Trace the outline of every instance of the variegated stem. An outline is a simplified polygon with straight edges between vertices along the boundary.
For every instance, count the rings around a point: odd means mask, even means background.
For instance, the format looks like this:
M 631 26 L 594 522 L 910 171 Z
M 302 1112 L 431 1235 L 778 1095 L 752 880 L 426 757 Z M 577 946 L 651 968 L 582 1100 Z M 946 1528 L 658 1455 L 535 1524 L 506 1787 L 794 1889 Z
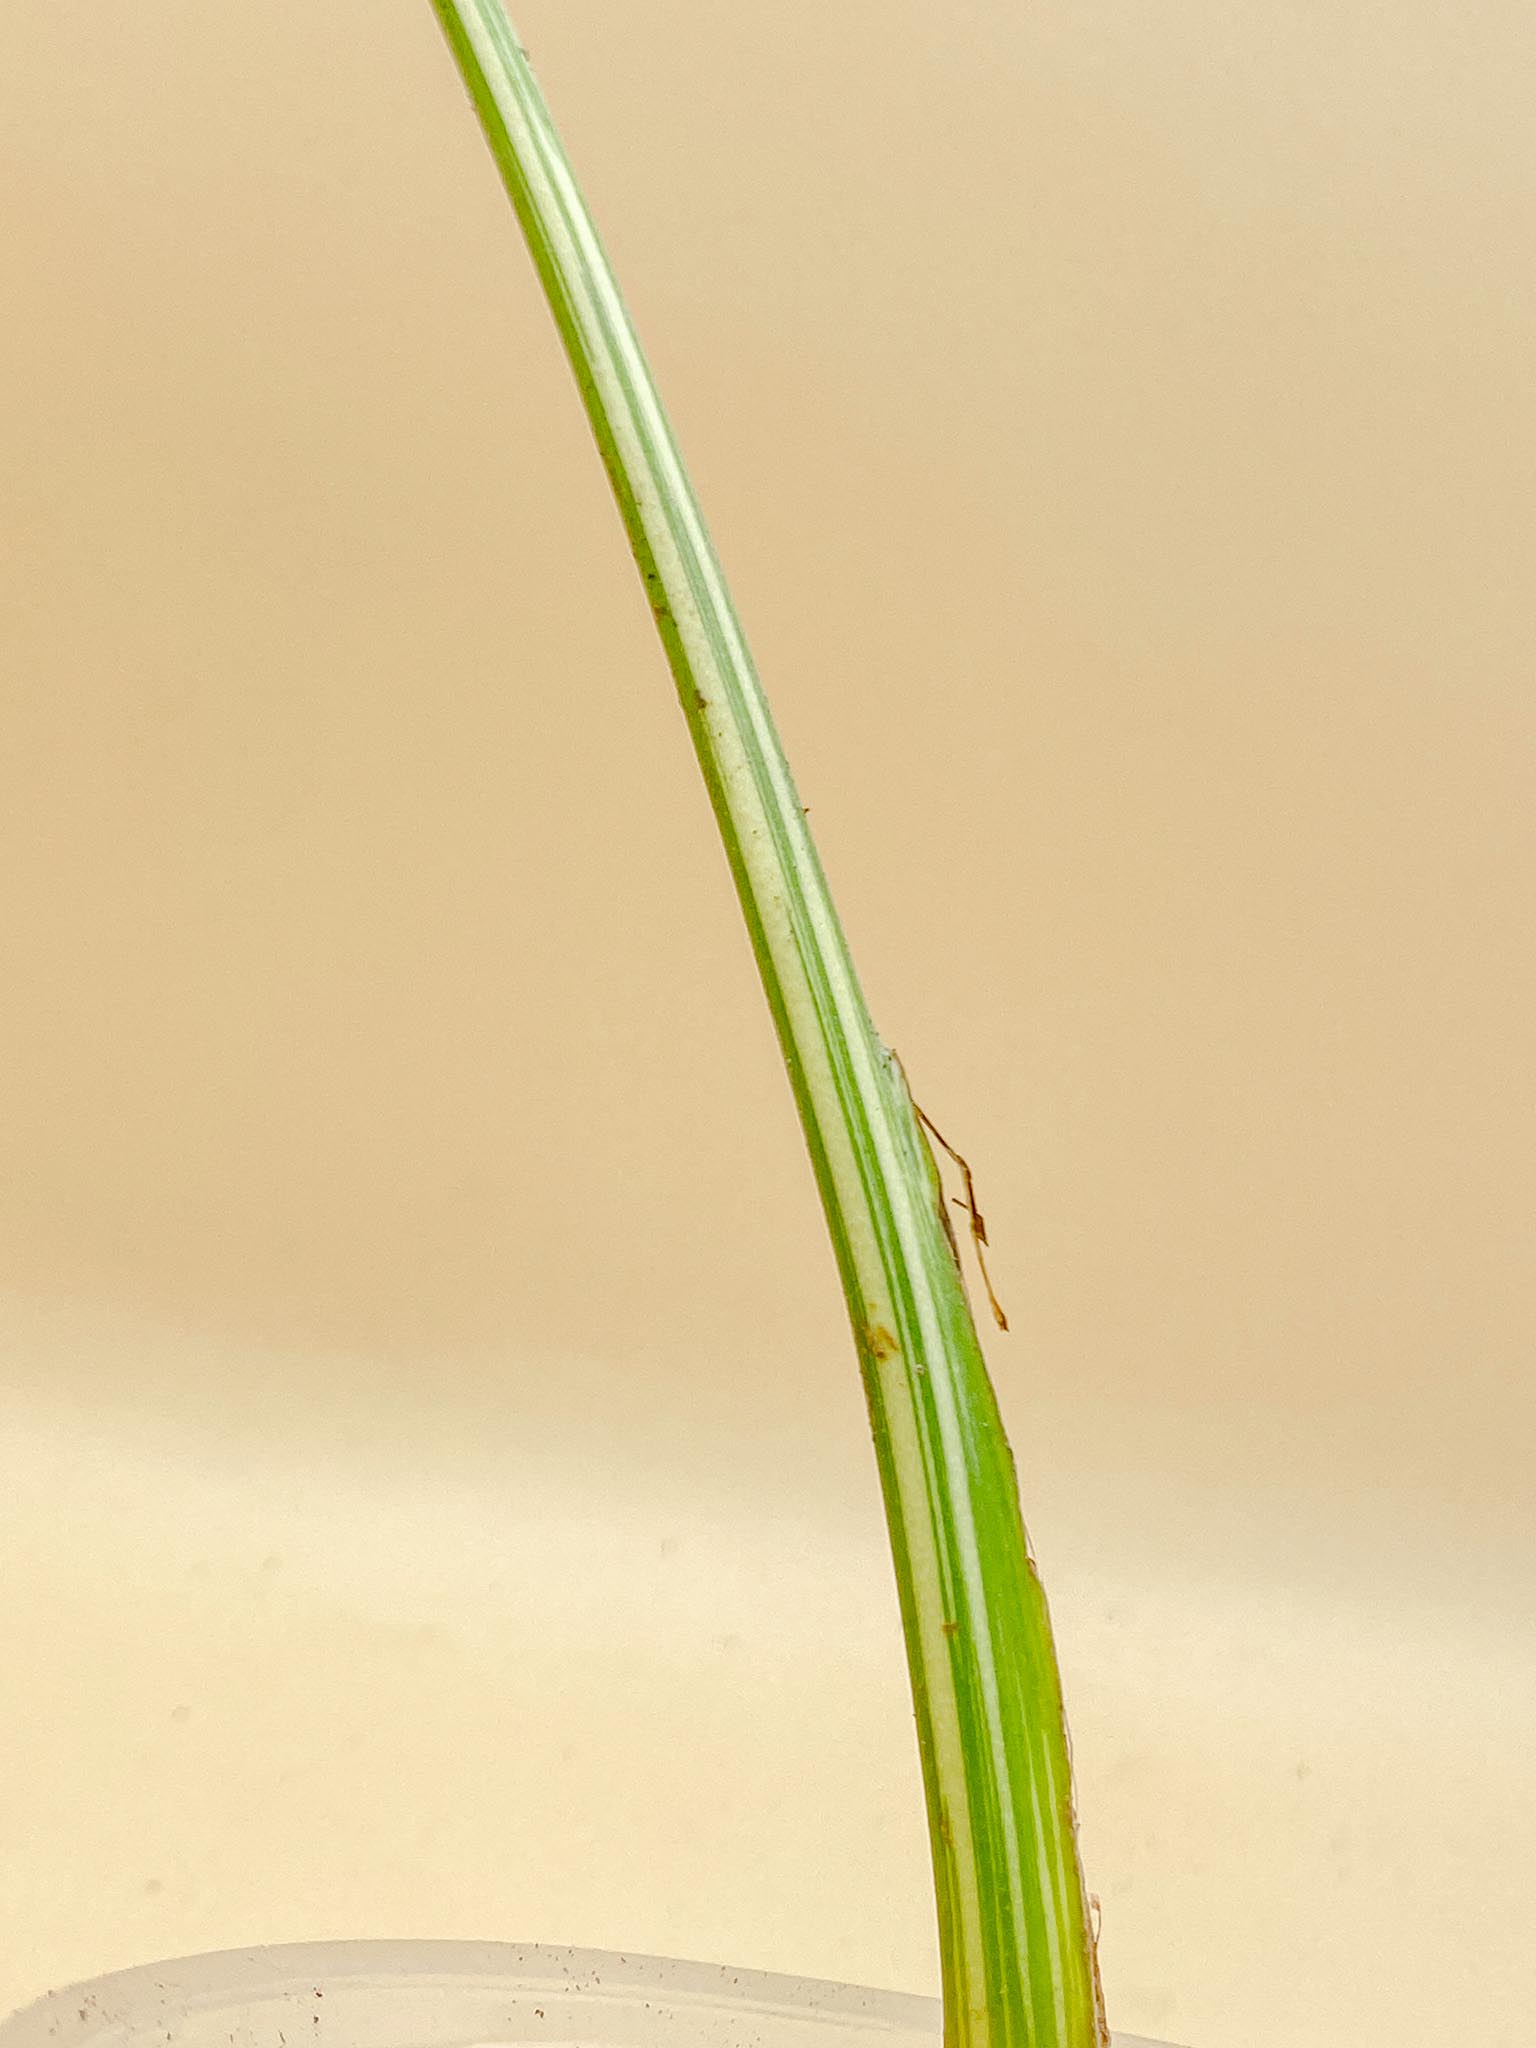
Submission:
M 949 1232 L 938 1175 L 898 1062 L 874 1032 L 795 786 L 693 492 L 614 278 L 531 70 L 497 0 L 433 0 L 525 234 L 583 397 L 674 677 L 736 883 L 813 1162 L 857 1344 L 882 1481 L 908 1651 L 936 1877 L 947 2042 L 958 2048 L 1094 2048 L 1103 2036 L 1095 1961 L 1078 1854 L 1061 1691 L 1047 1608 L 1020 1517 L 1014 1471 Z

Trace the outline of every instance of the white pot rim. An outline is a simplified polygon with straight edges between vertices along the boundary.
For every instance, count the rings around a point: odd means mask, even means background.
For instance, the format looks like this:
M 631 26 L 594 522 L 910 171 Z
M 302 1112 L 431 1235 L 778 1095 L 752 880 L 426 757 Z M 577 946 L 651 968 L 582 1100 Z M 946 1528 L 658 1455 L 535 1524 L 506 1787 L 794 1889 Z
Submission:
M 54 1991 L 0 2024 L 0 2048 L 932 2048 L 941 2032 L 940 2002 L 920 1995 L 644 1954 L 505 1942 L 379 1939 L 261 1946 L 214 1952 L 130 1968 Z M 1160 2048 L 1158 2044 L 1120 2033 L 1114 2048 Z

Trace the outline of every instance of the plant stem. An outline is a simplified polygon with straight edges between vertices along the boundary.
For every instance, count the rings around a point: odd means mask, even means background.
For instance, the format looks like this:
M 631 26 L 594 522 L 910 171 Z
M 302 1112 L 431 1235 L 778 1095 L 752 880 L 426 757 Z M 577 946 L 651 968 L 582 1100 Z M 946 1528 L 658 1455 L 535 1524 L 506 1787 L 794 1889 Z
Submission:
M 1105 2037 L 1076 1834 L 1060 1683 L 1047 1608 L 1020 1517 L 1014 1471 L 949 1230 L 939 1175 L 897 1059 L 876 1036 L 770 712 L 644 356 L 528 62 L 497 0 L 432 0 L 520 221 L 573 369 L 636 558 L 724 841 L 801 1118 L 853 1326 L 882 1480 L 913 1690 L 935 1874 L 948 2048 L 1095 2048 Z

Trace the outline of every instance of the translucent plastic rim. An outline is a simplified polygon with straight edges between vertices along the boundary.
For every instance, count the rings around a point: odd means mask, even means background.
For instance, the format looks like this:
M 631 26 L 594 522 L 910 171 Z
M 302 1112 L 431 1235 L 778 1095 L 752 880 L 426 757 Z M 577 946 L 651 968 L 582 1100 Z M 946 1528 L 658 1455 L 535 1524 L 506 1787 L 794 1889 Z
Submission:
M 871 2048 L 934 2048 L 942 2029 L 939 2001 L 921 1996 L 719 1965 L 538 1944 L 370 1940 L 283 1945 L 214 1952 L 127 1969 L 55 1991 L 0 2024 L 0 2048 L 253 2048 L 448 2048 L 499 2048 L 499 2044 L 545 2044 L 545 2048 L 660 2048 L 672 2041 L 684 2048 L 760 2048 L 777 2020 L 796 2048 L 856 2037 Z M 1120 2033 L 1115 2048 L 1160 2048 L 1158 2044 Z

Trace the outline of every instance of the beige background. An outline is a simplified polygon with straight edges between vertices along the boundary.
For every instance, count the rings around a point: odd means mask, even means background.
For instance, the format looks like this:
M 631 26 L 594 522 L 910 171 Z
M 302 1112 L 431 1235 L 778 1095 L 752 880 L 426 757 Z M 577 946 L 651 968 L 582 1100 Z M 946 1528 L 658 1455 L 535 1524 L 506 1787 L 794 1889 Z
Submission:
M 345 1934 L 504 1935 L 653 1949 L 920 1988 L 934 1982 L 927 1885 L 896 1623 L 856 1380 L 806 1171 L 702 796 L 565 372 L 425 1 L 12 0 L 0 11 L 4 561 L 0 1619 L 0 2009 L 65 1978 L 203 1946 Z M 1521 2033 L 1536 2018 L 1532 1600 L 1532 541 L 1536 19 L 1527 5 L 789 1 L 529 0 L 519 16 L 647 335 L 768 677 L 883 1028 L 979 1171 L 1016 1332 L 994 1355 L 1062 1637 L 1114 2018 L 1204 2048 L 1418 2048 Z

